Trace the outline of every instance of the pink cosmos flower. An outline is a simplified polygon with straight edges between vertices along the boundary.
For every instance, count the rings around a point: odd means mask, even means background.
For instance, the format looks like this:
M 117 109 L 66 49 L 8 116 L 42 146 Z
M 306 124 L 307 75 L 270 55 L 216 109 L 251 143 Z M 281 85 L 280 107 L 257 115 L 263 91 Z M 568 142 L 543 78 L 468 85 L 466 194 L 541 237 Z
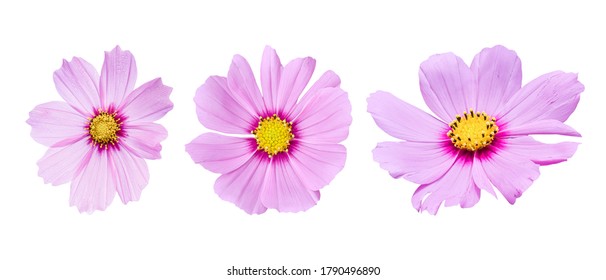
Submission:
M 42 104 L 35 107 L 27 121 L 32 127 L 31 134 L 34 140 L 50 148 L 38 162 L 39 174 L 47 184 L 60 185 L 71 181 L 70 205 L 78 208 L 80 212 L 92 212 L 96 210 L 104 210 L 112 201 L 117 191 L 123 203 L 139 200 L 142 189 L 147 185 L 149 176 L 145 159 L 160 159 L 161 143 L 168 135 L 163 126 L 153 123 L 172 109 L 173 105 L 169 98 L 172 88 L 164 85 L 159 77 L 134 89 L 137 73 L 134 57 L 129 51 L 122 51 L 118 46 L 110 52 L 105 52 L 105 59 L 100 76 L 92 65 L 80 58 L 75 57 L 69 62 L 64 59 L 62 67 L 54 73 L 54 80 L 57 90 L 65 102 L 56 101 Z
M 283 67 L 275 51 L 267 46 L 263 54 L 260 73 L 262 94 L 258 87 L 248 62 L 241 55 L 235 55 L 226 77 L 212 76 L 198 89 L 194 99 L 199 120 L 205 127 L 226 134 L 237 134 L 241 136 L 206 133 L 201 135 L 185 146 L 194 161 L 211 171 L 222 174 L 215 183 L 215 192 L 223 199 L 231 202 L 250 214 L 264 213 L 270 207 L 282 212 L 304 211 L 315 205 L 320 198 L 320 189 L 329 183 L 344 166 L 347 149 L 338 143 L 346 139 L 351 121 L 351 106 L 346 92 L 339 88 L 340 78 L 331 71 L 327 71 L 301 96 L 302 92 L 310 80 L 315 67 L 315 60 L 310 57 L 295 59 Z
M 436 214 L 442 202 L 446 206 L 459 205 L 464 208 L 474 206 L 480 200 L 480 189 L 496 196 L 493 185 L 512 205 L 539 175 L 539 166 L 565 161 L 575 153 L 578 144 L 570 142 L 547 144 L 534 140 L 529 134 L 555 134 L 573 136 L 581 136 L 578 132 L 563 123 L 575 109 L 584 86 L 577 80 L 577 75 L 558 71 L 545 74 L 521 88 L 521 63 L 516 53 L 501 46 L 481 50 L 469 67 L 458 57 L 451 53 L 434 55 L 421 64 L 419 73 L 421 92 L 426 103 L 438 118 L 424 112 L 386 92 L 377 92 L 368 97 L 368 109 L 378 126 L 389 134 L 404 141 L 379 143 L 373 152 L 375 160 L 395 178 L 403 178 L 415 183 L 421 184 L 412 197 L 412 204 L 419 211 L 427 210 L 430 214 Z

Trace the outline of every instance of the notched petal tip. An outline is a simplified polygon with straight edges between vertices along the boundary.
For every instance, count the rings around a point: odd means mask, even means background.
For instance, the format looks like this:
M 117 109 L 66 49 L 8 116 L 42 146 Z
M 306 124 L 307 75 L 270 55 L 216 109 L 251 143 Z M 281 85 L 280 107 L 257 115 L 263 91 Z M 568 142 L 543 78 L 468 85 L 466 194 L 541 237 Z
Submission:
M 444 52 L 446 53 L 441 53 L 430 55 L 429 58 L 422 62 L 421 65 L 428 62 L 434 62 L 433 60 L 437 59 L 441 59 L 445 57 L 457 57 L 458 59 L 458 56 L 452 52 Z
M 116 45 L 111 51 L 107 51 L 103 52 L 105 53 L 106 60 L 108 56 L 114 55 L 122 55 L 126 57 L 134 59 L 134 57 L 130 51 L 128 50 L 124 50 L 118 45 Z
M 128 114 L 129 121 L 133 123 L 152 122 L 160 119 L 167 113 L 173 109 L 174 105 L 170 99 L 170 96 L 172 92 L 172 87 L 164 85 L 161 78 L 157 78 L 140 86 L 127 95 L 117 109 Z
M 59 94 L 70 106 L 83 115 L 89 115 L 93 114 L 94 108 L 98 107 L 100 103 L 99 88 L 99 74 L 93 66 L 85 60 L 74 56 L 70 62 L 63 58 L 62 66 L 53 73 L 53 79 L 57 90 Z
M 515 51 L 504 46 L 499 44 L 498 44 L 491 47 L 487 47 L 482 49 L 481 52 L 488 51 L 501 51 L 510 53 L 515 54 L 516 57 L 517 55 L 517 53 Z
M 432 56 L 420 65 L 419 74 L 419 83 L 421 92 L 425 102 L 432 111 L 445 122 L 450 122 L 454 116 L 467 108 L 475 107 L 475 101 L 477 93 L 477 87 L 473 73 L 467 64 L 459 57 L 452 53 L 446 53 L 444 54 L 437 54 Z
M 118 45 L 117 45 L 110 51 L 113 52 L 121 52 L 122 50 L 120 46 Z
M 276 50 L 272 47 L 270 45 L 266 45 L 264 48 L 264 53 L 273 54 L 271 55 L 276 55 Z
M 576 73 L 567 73 L 560 71 L 555 71 L 540 76 L 525 85 L 518 91 L 504 104 L 502 112 L 497 117 L 502 121 L 508 123 L 513 126 L 523 125 L 527 123 L 545 120 L 555 120 L 563 122 L 574 112 L 580 99 L 580 95 L 584 90 L 584 85 L 578 81 Z
M 411 199 L 413 206 L 417 211 L 419 213 L 421 213 L 425 211 L 431 215 L 435 216 L 437 213 L 442 204 L 442 202 L 440 202 L 436 205 L 428 205 L 427 203 L 423 202 L 426 198 L 427 197 L 415 197 L 415 196 L 417 192 L 420 188 L 419 187 Z

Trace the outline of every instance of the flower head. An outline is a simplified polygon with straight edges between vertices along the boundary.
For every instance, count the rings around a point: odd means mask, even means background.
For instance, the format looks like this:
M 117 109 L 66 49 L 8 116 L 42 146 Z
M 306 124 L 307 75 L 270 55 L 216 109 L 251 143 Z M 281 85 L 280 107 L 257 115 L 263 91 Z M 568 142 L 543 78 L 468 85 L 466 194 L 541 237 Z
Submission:
M 236 54 L 226 77 L 212 76 L 198 89 L 194 99 L 199 121 L 206 127 L 225 134 L 235 134 L 234 136 L 212 133 L 202 134 L 186 146 L 187 151 L 195 162 L 213 172 L 222 174 L 215 183 L 215 192 L 223 199 L 231 202 L 250 214 L 260 214 L 271 208 L 284 212 L 304 211 L 315 205 L 320 198 L 319 190 L 329 183 L 344 166 L 347 149 L 338 143 L 346 139 L 351 121 L 351 106 L 346 93 L 340 87 L 340 78 L 330 70 L 325 73 L 301 96 L 313 73 L 316 61 L 310 57 L 295 59 L 283 67 L 274 49 L 266 47 L 262 58 L 260 79 L 262 92 L 258 87 L 248 61 Z
M 464 208 L 473 206 L 480 200 L 480 189 L 496 196 L 493 185 L 512 205 L 539 175 L 539 166 L 565 161 L 575 153 L 578 143 L 567 142 L 547 144 L 534 140 L 529 134 L 555 134 L 571 136 L 581 136 L 578 132 L 563 123 L 575 109 L 584 86 L 577 80 L 577 75 L 558 71 L 545 74 L 521 87 L 522 74 L 520 61 L 516 53 L 501 46 L 496 46 L 481 51 L 474 59 L 470 67 L 452 53 L 434 55 L 421 64 L 419 73 L 421 90 L 424 100 L 437 118 L 424 112 L 386 92 L 377 92 L 368 97 L 368 109 L 378 126 L 389 134 L 404 141 L 379 143 L 373 152 L 375 160 L 395 178 L 403 178 L 415 183 L 421 184 L 412 197 L 412 204 L 419 211 L 425 210 L 435 215 L 443 202 L 445 206 L 459 205 Z
M 58 101 L 41 104 L 35 107 L 27 121 L 31 126 L 33 139 L 50 148 L 38 162 L 39 174 L 47 184 L 60 185 L 71 181 L 70 205 L 75 206 L 82 212 L 92 212 L 96 210 L 104 210 L 112 201 L 117 191 L 123 203 L 139 200 L 142 189 L 147 185 L 149 176 L 145 159 L 160 159 L 161 143 L 168 135 L 163 126 L 153 123 L 172 109 L 173 105 L 169 98 L 172 88 L 164 85 L 159 77 L 134 89 L 137 73 L 134 57 L 129 51 L 122 51 L 118 46 L 110 52 L 105 52 L 105 59 L 100 76 L 93 66 L 81 58 L 74 57 L 70 62 L 64 60 L 61 68 L 54 73 L 54 80 L 58 92 L 65 102 Z

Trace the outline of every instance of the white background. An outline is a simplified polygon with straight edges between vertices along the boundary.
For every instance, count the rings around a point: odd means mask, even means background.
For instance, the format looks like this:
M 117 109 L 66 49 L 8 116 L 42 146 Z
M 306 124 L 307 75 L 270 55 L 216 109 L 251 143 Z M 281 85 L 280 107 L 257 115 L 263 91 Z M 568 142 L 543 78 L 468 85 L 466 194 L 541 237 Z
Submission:
M 319 1 L 218 1 L 214 4 L 105 1 L 97 3 L 55 1 L 0 3 L 0 91 L 2 96 L 0 151 L 0 279 L 263 279 L 225 275 L 231 266 L 310 268 L 319 270 L 323 266 L 379 266 L 382 274 L 376 277 L 351 277 L 357 279 L 514 279 L 605 279 L 606 256 L 604 157 L 604 112 L 606 88 L 605 10 L 596 4 L 554 1 L 544 3 L 427 1 L 417 5 L 375 1 L 371 4 Z M 441 208 L 437 216 L 416 213 L 409 200 L 417 185 L 403 180 L 394 180 L 372 160 L 371 151 L 379 141 L 395 140 L 377 128 L 366 110 L 366 99 L 371 92 L 386 90 L 427 111 L 418 87 L 418 65 L 432 54 L 452 51 L 470 63 L 476 52 L 499 43 L 517 52 L 522 61 L 524 83 L 544 73 L 557 70 L 579 73 L 579 79 L 586 87 L 578 107 L 567 123 L 582 133 L 579 149 L 570 161 L 541 168 L 541 176 L 513 206 L 484 192 L 481 201 L 472 209 Z M 313 80 L 331 68 L 342 78 L 342 88 L 349 92 L 353 118 L 348 139 L 343 143 L 349 151 L 345 169 L 323 190 L 319 204 L 305 213 L 285 214 L 270 210 L 259 216 L 251 216 L 217 197 L 212 186 L 218 176 L 193 163 L 183 146 L 207 130 L 197 121 L 193 99 L 196 90 L 209 75 L 226 75 L 233 54 L 246 56 L 257 76 L 264 45 L 275 47 L 284 64 L 295 57 L 312 56 L 318 60 Z M 68 205 L 69 184 L 52 187 L 37 176 L 37 162 L 47 149 L 29 137 L 28 113 L 38 104 L 60 99 L 51 77 L 64 58 L 83 57 L 100 71 L 104 53 L 118 44 L 135 55 L 139 71 L 137 85 L 159 76 L 174 89 L 171 96 L 175 108 L 160 121 L 169 131 L 160 160 L 148 161 L 151 177 L 140 201 L 123 206 L 117 196 L 107 211 L 84 215 Z M 270 279 L 346 279 L 316 275 L 312 277 L 274 277 Z M 547 141 L 571 140 L 561 136 Z

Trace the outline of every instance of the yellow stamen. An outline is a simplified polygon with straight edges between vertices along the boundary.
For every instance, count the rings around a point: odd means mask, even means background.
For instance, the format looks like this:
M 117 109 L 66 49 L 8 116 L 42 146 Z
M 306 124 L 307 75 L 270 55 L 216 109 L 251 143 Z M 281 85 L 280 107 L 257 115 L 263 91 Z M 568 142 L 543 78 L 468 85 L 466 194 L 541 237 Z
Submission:
M 292 132 L 292 123 L 282 119 L 275 114 L 273 116 L 267 117 L 260 117 L 257 128 L 251 132 L 254 136 L 258 145 L 258 150 L 262 150 L 266 152 L 270 158 L 275 155 L 281 152 L 287 152 L 290 145 L 290 141 L 295 138 Z
M 456 115 L 456 119 L 451 122 L 450 125 L 451 130 L 448 131 L 447 135 L 451 140 L 453 144 L 456 148 L 474 152 L 487 146 L 492 143 L 498 130 L 498 126 L 496 124 L 496 119 L 483 112 L 481 113 L 474 112 L 472 108 L 468 112 L 464 112 L 463 115 Z
M 87 129 L 89 132 L 93 145 L 97 145 L 102 148 L 105 146 L 106 150 L 109 144 L 113 145 L 117 143 L 118 139 L 118 133 L 121 129 L 121 123 L 120 118 L 117 118 L 115 113 L 110 114 L 104 111 L 99 111 L 97 115 L 91 120 Z

